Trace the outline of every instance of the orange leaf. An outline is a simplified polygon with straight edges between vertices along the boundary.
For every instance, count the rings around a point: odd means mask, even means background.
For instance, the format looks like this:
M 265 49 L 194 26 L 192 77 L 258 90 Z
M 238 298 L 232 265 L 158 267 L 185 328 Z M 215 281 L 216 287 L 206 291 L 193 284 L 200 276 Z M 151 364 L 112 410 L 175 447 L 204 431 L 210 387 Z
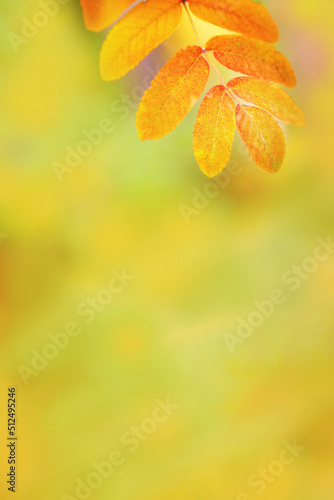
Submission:
M 178 51 L 162 69 L 154 79 L 150 88 L 146 91 L 140 104 L 138 110 L 136 122 L 139 136 L 141 140 L 152 139 L 160 139 L 172 131 L 183 119 L 191 109 L 198 99 L 205 88 L 209 75 L 209 65 L 203 57 L 201 47 L 195 46 L 189 46 L 187 49 Z
M 181 17 L 182 11 L 181 5 L 179 0 L 147 0 L 147 3 L 140 3 L 124 16 L 111 31 L 103 45 L 100 56 L 100 67 L 101 75 L 104 80 L 117 80 L 123 76 L 136 66 L 155 48 L 170 36 L 178 26 Z
M 98 32 L 106 28 L 119 18 L 124 11 L 135 1 L 133 0 L 118 0 L 117 2 L 105 0 L 80 0 L 81 5 L 83 12 L 84 19 L 87 29 Z
M 213 52 L 217 60 L 228 68 L 241 73 L 261 79 L 267 80 L 290 87 L 296 86 L 296 78 L 292 67 L 289 62 L 283 54 L 276 51 L 274 46 L 262 41 L 252 39 L 244 36 L 231 35 L 225 36 L 217 36 L 212 38 L 207 42 L 206 49 Z
M 247 106 L 242 106 L 238 105 L 236 109 L 236 121 L 239 133 L 253 160 L 260 168 L 269 173 L 277 173 L 283 162 L 285 155 L 285 141 L 283 133 L 281 129 L 274 118 L 265 111 L 258 108 Z
M 194 15 L 203 20 L 209 22 L 226 29 L 268 42 L 275 43 L 278 39 L 278 30 L 276 25 L 265 6 L 252 0 L 189 0 L 189 6 Z
M 305 119 L 302 111 L 285 91 L 271 83 L 247 77 L 240 77 L 232 80 L 228 83 L 228 87 L 233 91 L 236 96 L 261 108 L 269 112 L 277 118 L 282 121 L 295 126 L 305 126 Z
M 228 95 L 224 86 L 219 85 L 212 88 L 205 97 L 200 107 L 195 125 L 193 137 L 193 147 L 195 156 L 200 167 L 204 174 L 210 177 L 217 175 L 226 165 L 229 159 L 231 153 L 236 126 L 234 113 L 235 107 L 233 100 Z

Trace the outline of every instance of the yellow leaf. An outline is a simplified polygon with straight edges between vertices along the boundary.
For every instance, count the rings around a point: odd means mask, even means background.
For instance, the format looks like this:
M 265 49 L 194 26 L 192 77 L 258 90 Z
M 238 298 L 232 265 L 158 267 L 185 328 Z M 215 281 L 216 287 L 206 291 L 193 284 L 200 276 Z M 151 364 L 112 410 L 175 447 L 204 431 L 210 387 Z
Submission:
M 265 6 L 252 0 L 189 0 L 189 6 L 194 15 L 201 19 L 226 29 L 268 42 L 275 43 L 278 39 L 278 30 L 276 25 Z
M 232 80 L 228 83 L 228 87 L 233 91 L 236 96 L 261 108 L 267 111 L 283 122 L 296 126 L 305 126 L 305 118 L 301 110 L 284 90 L 271 83 L 247 77 L 240 77 Z
M 195 156 L 200 167 L 204 174 L 210 177 L 217 175 L 226 165 L 229 159 L 232 148 L 236 125 L 234 112 L 235 108 L 234 102 L 228 95 L 224 86 L 219 85 L 214 87 L 208 92 L 203 101 L 199 110 L 194 129 L 193 140 L 193 147 Z
M 182 11 L 181 5 L 179 0 L 147 0 L 147 2 L 139 4 L 124 16 L 111 31 L 103 44 L 100 56 L 100 67 L 101 75 L 104 80 L 110 81 L 119 79 L 136 66 L 155 48 L 170 36 L 178 26 L 181 17 Z
M 98 32 L 106 28 L 119 18 L 124 11 L 131 6 L 134 0 L 119 0 L 115 1 L 101 0 L 80 0 L 81 5 L 83 12 L 84 19 L 87 29 Z
M 285 155 L 285 141 L 283 133 L 281 129 L 274 118 L 265 111 L 255 107 L 238 105 L 236 109 L 236 121 L 239 133 L 253 160 L 260 168 L 269 173 L 274 173 L 278 172 L 283 162 Z
M 172 131 L 183 119 L 191 109 L 198 99 L 205 88 L 209 74 L 209 65 L 203 57 L 201 47 L 195 46 L 189 46 L 187 49 L 178 51 L 162 69 L 154 79 L 151 86 L 145 93 L 139 106 L 136 120 L 138 133 L 141 140 L 152 139 L 160 139 Z
M 217 36 L 212 38 L 207 42 L 206 49 L 213 52 L 217 60 L 231 70 L 261 79 L 267 80 L 293 88 L 296 84 L 296 77 L 292 67 L 288 60 L 281 52 L 277 52 L 274 46 L 262 41 L 252 39 L 244 36 L 231 35 L 225 36 Z

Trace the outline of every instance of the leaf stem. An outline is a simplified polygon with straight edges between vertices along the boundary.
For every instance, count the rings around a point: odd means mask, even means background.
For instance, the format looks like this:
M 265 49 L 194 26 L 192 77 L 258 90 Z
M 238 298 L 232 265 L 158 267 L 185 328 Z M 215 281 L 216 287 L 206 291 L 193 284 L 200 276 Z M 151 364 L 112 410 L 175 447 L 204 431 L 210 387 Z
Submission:
M 184 7 L 195 36 L 197 39 L 201 48 L 202 48 L 204 57 L 205 57 L 208 62 L 212 67 L 216 73 L 218 77 L 225 89 L 227 89 L 227 87 L 218 69 L 215 64 L 206 50 L 205 45 L 202 41 L 198 33 L 188 6 L 185 0 L 181 0 Z

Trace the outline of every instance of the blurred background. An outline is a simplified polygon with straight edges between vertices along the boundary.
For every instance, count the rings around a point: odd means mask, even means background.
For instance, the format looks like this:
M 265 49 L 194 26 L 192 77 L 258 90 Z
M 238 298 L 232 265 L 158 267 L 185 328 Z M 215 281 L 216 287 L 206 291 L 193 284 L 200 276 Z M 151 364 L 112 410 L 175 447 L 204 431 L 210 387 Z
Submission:
M 329 500 L 333 498 L 333 407 L 334 255 L 330 255 L 300 279 L 295 291 L 282 277 L 314 254 L 318 238 L 334 237 L 333 102 L 332 21 L 334 6 L 323 0 L 265 1 L 280 30 L 279 48 L 290 58 L 298 76 L 298 86 L 290 94 L 306 114 L 307 128 L 286 127 L 287 157 L 279 174 L 270 176 L 256 168 L 236 138 L 231 159 L 239 170 L 211 197 L 197 198 L 213 183 L 200 172 L 193 156 L 191 140 L 198 104 L 181 125 L 162 141 L 140 143 L 135 130 L 135 112 L 145 84 L 178 48 L 196 43 L 184 17 L 178 31 L 137 68 L 119 82 L 105 83 L 99 77 L 98 53 L 106 33 L 94 34 L 85 30 L 78 0 L 66 2 L 44 20 L 40 1 L 0 0 L 1 117 L 0 130 L 0 288 L 1 346 L 0 443 L 1 497 L 7 498 L 6 401 L 7 387 L 17 386 L 18 464 L 17 499 L 51 500 L 81 498 L 127 500 L 246 500 L 260 496 L 272 500 Z M 230 353 L 223 334 L 236 334 L 239 322 L 255 310 L 254 302 L 268 299 L 275 288 L 283 291 L 286 300 Z M 123 434 L 152 416 L 158 400 L 167 399 L 179 407 L 132 451 L 122 441 Z M 90 324 L 77 312 L 78 305 L 105 289 L 114 271 L 135 277 L 106 305 L 99 308 Z M 109 478 L 99 479 L 92 464 L 106 461 L 114 449 L 125 457 Z M 45 348 L 72 321 L 81 329 L 64 349 Z M 285 440 L 304 448 L 290 465 L 276 466 Z M 80 143 L 102 123 L 108 123 L 108 131 L 87 150 Z M 223 31 L 218 28 L 195 22 L 204 39 Z M 256 488 L 248 482 L 269 466 L 270 472 Z M 74 165 L 58 177 L 69 153 Z M 77 492 L 78 479 L 87 485 Z M 193 212 L 185 219 L 184 205 Z M 227 80 L 233 74 L 222 70 Z M 30 24 L 34 18 L 41 27 Z

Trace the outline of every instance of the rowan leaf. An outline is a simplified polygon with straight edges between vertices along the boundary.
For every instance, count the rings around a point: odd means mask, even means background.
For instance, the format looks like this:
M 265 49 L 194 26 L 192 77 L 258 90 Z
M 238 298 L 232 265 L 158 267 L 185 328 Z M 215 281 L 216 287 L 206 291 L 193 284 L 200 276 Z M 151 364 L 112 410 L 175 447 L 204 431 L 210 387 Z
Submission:
M 80 0 L 84 19 L 87 29 L 98 32 L 106 28 L 119 18 L 119 17 L 125 10 L 131 6 L 134 0 L 118 0 L 117 2 L 108 0 Z
M 265 111 L 255 107 L 238 105 L 236 109 L 236 122 L 239 133 L 249 153 L 255 162 L 260 168 L 269 173 L 274 173 L 278 172 L 283 162 L 285 155 L 285 139 L 282 131 L 275 119 Z
M 275 43 L 278 39 L 278 30 L 276 25 L 265 6 L 252 0 L 189 0 L 189 5 L 191 10 L 194 15 L 201 19 L 226 29 L 268 42 Z
M 231 153 L 236 126 L 235 117 L 235 106 L 233 101 L 222 84 L 214 87 L 208 92 L 203 101 L 199 110 L 194 129 L 193 138 L 193 148 L 196 159 L 203 173 L 209 177 L 217 175 L 226 165 L 229 159 Z
M 99 31 L 113 23 L 115 24 L 103 44 L 100 55 L 100 70 L 102 78 L 110 81 L 119 79 L 135 67 L 153 50 L 170 36 L 178 26 L 182 13 L 182 7 L 185 7 L 195 35 L 197 35 L 190 11 L 201 19 L 239 34 L 213 37 L 207 42 L 205 50 L 200 46 L 190 46 L 177 52 L 155 77 L 149 89 L 145 92 L 138 108 L 136 122 L 140 140 L 162 138 L 173 130 L 189 112 L 205 88 L 209 75 L 209 66 L 204 53 L 210 51 L 220 63 L 232 70 L 248 76 L 231 79 L 227 86 L 218 84 L 208 92 L 200 107 L 193 132 L 193 145 L 195 156 L 202 171 L 209 177 L 217 175 L 226 165 L 231 153 L 236 127 L 256 165 L 267 172 L 277 172 L 281 167 L 285 154 L 285 142 L 283 133 L 274 117 L 293 125 L 300 126 L 306 124 L 303 113 L 286 92 L 279 88 L 275 83 L 291 87 L 296 86 L 296 76 L 287 58 L 272 45 L 278 38 L 278 29 L 265 6 L 255 0 L 127 0 L 80 0 L 87 29 Z M 234 105 L 240 99 L 254 106 L 241 104 Z
M 182 11 L 180 0 L 147 0 L 147 2 L 139 4 L 126 14 L 111 31 L 107 37 L 102 47 L 100 57 L 100 67 L 101 75 L 104 80 L 110 81 L 119 79 L 136 66 L 155 48 L 170 36 L 178 26 L 181 17 Z
M 236 35 L 215 36 L 209 40 L 206 45 L 206 50 L 214 52 L 214 55 L 219 62 L 230 69 L 244 74 L 276 83 L 285 85 L 287 87 L 294 87 L 296 84 L 296 77 L 294 71 L 286 57 L 281 52 L 277 52 L 274 46 L 262 41 L 252 39 L 248 37 Z
M 202 55 L 202 48 L 198 46 L 190 46 L 185 49 L 179 50 L 161 70 L 152 82 L 151 87 L 145 92 L 138 109 L 136 121 L 139 138 L 143 141 L 147 139 L 160 139 L 169 133 L 179 124 L 192 108 L 204 90 L 209 76 L 209 65 Z
M 305 118 L 302 111 L 285 91 L 274 84 L 261 80 L 254 79 L 249 77 L 238 77 L 228 82 L 228 87 L 233 91 L 236 96 L 261 108 L 267 111 L 283 122 L 296 126 L 305 126 Z

